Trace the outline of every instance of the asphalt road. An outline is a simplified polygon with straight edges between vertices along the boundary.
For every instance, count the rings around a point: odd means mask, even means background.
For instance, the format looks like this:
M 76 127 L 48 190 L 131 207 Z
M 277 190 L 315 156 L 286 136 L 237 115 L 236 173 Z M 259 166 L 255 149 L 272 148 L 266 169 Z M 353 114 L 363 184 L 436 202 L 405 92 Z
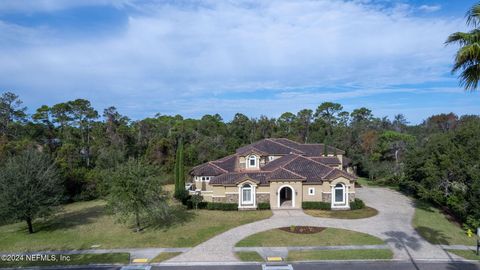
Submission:
M 471 263 L 465 262 L 447 263 L 419 262 L 415 264 L 409 262 L 319 262 L 313 263 L 292 263 L 294 270 L 353 270 L 351 269 L 360 270 L 480 270 L 480 263 Z M 260 270 L 262 269 L 260 265 L 221 265 L 211 266 L 205 265 L 207 266 L 155 266 L 151 269 L 160 270 Z M 66 268 L 64 269 L 87 270 L 119 270 L 121 267 L 84 267 Z M 42 270 L 58 270 L 62 268 L 55 267 L 57 268 L 42 268 Z

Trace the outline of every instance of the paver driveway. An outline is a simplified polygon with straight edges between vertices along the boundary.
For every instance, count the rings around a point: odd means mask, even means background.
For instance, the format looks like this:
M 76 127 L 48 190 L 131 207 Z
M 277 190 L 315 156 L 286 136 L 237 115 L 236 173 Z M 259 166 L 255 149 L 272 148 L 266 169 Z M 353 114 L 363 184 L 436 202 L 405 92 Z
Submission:
M 356 190 L 356 196 L 364 200 L 366 204 L 378 210 L 379 214 L 371 218 L 354 220 L 323 218 L 312 217 L 305 214 L 300 210 L 276 210 L 271 218 L 240 226 L 216 236 L 180 255 L 169 260 L 172 262 L 206 262 L 237 261 L 233 249 L 237 242 L 250 235 L 267 230 L 286 226 L 295 225 L 330 227 L 345 229 L 367 233 L 383 239 L 393 251 L 395 259 L 439 259 L 450 260 L 450 255 L 440 248 L 429 243 L 419 236 L 411 224 L 414 213 L 414 208 L 411 200 L 398 192 L 383 188 L 369 188 L 365 187 Z

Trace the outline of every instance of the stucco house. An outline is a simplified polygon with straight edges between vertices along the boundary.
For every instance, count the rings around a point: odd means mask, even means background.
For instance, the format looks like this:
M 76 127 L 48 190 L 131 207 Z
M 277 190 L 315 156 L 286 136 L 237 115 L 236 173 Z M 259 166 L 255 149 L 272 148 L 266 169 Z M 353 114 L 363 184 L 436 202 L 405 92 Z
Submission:
M 271 137 L 237 149 L 236 153 L 217 160 L 208 162 L 195 167 L 190 172 L 193 184 L 192 193 L 200 193 L 207 202 L 237 203 L 239 210 L 256 209 L 259 203 L 269 202 L 272 209 L 285 208 L 302 208 L 302 202 L 309 201 L 330 202 L 332 209 L 350 209 L 349 202 L 354 200 L 356 176 L 349 172 L 344 164 L 346 159 L 342 150 L 321 144 L 301 144 L 288 139 Z

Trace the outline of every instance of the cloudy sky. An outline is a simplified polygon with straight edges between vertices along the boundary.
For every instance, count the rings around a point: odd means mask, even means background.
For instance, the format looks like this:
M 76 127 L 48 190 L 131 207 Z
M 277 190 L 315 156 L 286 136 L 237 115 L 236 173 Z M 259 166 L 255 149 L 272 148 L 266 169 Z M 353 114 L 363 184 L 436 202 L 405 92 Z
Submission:
M 289 1 L 275 0 L 217 1 L 77 0 L 2 0 L 0 4 L 0 90 L 17 92 L 31 113 L 42 104 L 50 105 L 77 98 L 87 98 L 100 111 L 113 104 L 122 113 L 136 119 L 160 114 L 179 114 L 196 118 L 206 114 L 220 113 L 227 121 L 238 111 L 253 117 L 264 115 L 275 117 L 286 111 L 296 112 L 304 107 L 314 109 L 324 101 L 340 102 L 348 110 L 364 106 L 372 109 L 377 116 L 392 116 L 398 113 L 404 113 L 410 122 L 417 123 L 431 114 L 450 111 L 460 114 L 479 114 L 480 93 L 465 92 L 458 84 L 456 75 L 450 73 L 456 47 L 443 45 L 447 36 L 453 32 L 466 30 L 464 15 L 475 0 L 401 0 L 311 1 L 307 0 Z

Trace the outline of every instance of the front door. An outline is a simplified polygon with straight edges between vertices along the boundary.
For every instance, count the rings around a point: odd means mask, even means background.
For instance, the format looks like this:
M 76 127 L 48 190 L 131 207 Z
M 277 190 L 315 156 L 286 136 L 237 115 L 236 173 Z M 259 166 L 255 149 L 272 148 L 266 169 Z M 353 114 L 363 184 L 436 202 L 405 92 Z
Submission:
M 280 191 L 280 207 L 291 207 L 293 206 L 292 201 L 292 196 L 293 192 L 291 188 L 289 187 L 283 187 Z

